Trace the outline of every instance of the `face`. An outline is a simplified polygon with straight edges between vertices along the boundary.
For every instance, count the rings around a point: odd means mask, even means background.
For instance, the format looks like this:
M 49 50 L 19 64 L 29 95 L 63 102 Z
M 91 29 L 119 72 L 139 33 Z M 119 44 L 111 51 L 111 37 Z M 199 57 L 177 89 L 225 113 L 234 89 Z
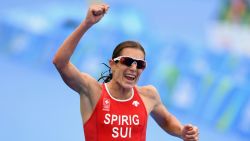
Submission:
M 112 81 L 114 81 L 116 82 L 124 88 L 131 88 L 135 86 L 138 81 L 140 76 L 143 71 L 143 69 L 138 69 L 137 63 L 135 62 L 130 65 L 132 66 L 127 66 L 121 63 L 120 61 L 114 62 L 114 60 L 112 60 L 111 59 L 110 64 L 112 71 L 113 76 Z M 135 59 L 144 60 L 144 53 L 139 49 L 129 48 L 125 48 L 121 51 L 120 56 L 127 56 Z

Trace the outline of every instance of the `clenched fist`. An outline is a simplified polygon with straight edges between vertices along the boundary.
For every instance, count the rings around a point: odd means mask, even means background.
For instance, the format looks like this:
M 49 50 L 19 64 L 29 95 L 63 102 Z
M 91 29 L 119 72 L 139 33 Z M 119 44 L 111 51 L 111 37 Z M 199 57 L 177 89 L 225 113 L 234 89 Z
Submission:
M 197 127 L 190 124 L 186 125 L 184 125 L 182 129 L 182 137 L 183 141 L 198 141 L 199 139 L 199 132 Z
M 85 19 L 87 24 L 92 25 L 98 22 L 104 15 L 108 10 L 109 8 L 110 7 L 106 4 L 95 4 L 93 5 L 92 5 L 89 7 L 87 15 Z

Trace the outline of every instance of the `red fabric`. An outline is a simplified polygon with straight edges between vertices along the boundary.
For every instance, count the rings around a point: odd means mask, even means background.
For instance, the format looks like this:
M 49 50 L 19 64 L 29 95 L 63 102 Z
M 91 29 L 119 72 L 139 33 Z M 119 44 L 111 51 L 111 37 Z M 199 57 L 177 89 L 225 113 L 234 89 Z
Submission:
M 106 89 L 104 84 L 102 87 L 102 93 L 100 98 L 90 118 L 84 125 L 85 141 L 141 141 L 145 141 L 146 137 L 146 132 L 147 122 L 148 116 L 144 105 L 136 89 L 134 87 L 134 95 L 131 100 L 123 101 L 118 101 L 114 99 L 109 95 Z

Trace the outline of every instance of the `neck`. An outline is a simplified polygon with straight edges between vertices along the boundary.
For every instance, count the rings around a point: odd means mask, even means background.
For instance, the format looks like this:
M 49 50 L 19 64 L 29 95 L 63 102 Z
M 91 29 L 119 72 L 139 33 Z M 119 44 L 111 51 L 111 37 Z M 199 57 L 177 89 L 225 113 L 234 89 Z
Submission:
M 132 95 L 132 89 L 130 88 L 126 88 L 122 87 L 119 83 L 112 81 L 111 80 L 108 84 L 107 82 L 107 86 L 109 90 L 111 96 L 115 98 L 120 100 L 124 100 L 129 99 Z

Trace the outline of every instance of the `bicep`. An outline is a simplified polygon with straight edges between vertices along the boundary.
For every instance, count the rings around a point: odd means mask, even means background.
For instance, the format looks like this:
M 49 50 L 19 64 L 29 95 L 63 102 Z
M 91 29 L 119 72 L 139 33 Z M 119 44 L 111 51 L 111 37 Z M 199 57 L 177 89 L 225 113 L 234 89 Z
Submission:
M 157 104 L 153 109 L 151 113 L 151 115 L 153 118 L 157 123 L 157 124 L 163 128 L 164 128 L 165 124 L 166 126 L 171 115 L 163 104 L 161 102 Z
M 96 80 L 89 75 L 85 73 L 81 73 L 73 64 L 69 62 L 69 63 L 62 68 L 57 68 L 63 80 L 70 88 L 79 93 L 88 93 L 89 85 L 90 84 L 95 82 Z
M 182 128 L 181 124 L 176 118 L 176 117 L 171 114 L 162 103 L 155 107 L 155 108 L 152 112 L 151 116 L 153 117 L 153 118 L 157 123 L 160 127 L 168 133 L 175 136 L 180 137 L 181 135 L 181 128 Z
M 162 102 L 159 94 L 156 88 L 152 87 L 154 88 L 151 88 L 151 92 L 153 96 L 153 98 L 152 96 L 153 102 L 154 104 L 151 112 L 151 116 L 155 119 L 158 124 L 162 124 L 162 122 L 166 121 L 168 118 L 170 114 Z
M 155 121 L 156 121 L 159 126 L 165 130 L 166 129 L 169 122 L 171 118 L 171 114 L 170 113 L 162 102 L 159 94 L 157 90 L 156 89 L 152 89 L 155 91 L 153 91 L 154 95 L 154 102 L 155 104 L 151 112 L 151 115 Z

